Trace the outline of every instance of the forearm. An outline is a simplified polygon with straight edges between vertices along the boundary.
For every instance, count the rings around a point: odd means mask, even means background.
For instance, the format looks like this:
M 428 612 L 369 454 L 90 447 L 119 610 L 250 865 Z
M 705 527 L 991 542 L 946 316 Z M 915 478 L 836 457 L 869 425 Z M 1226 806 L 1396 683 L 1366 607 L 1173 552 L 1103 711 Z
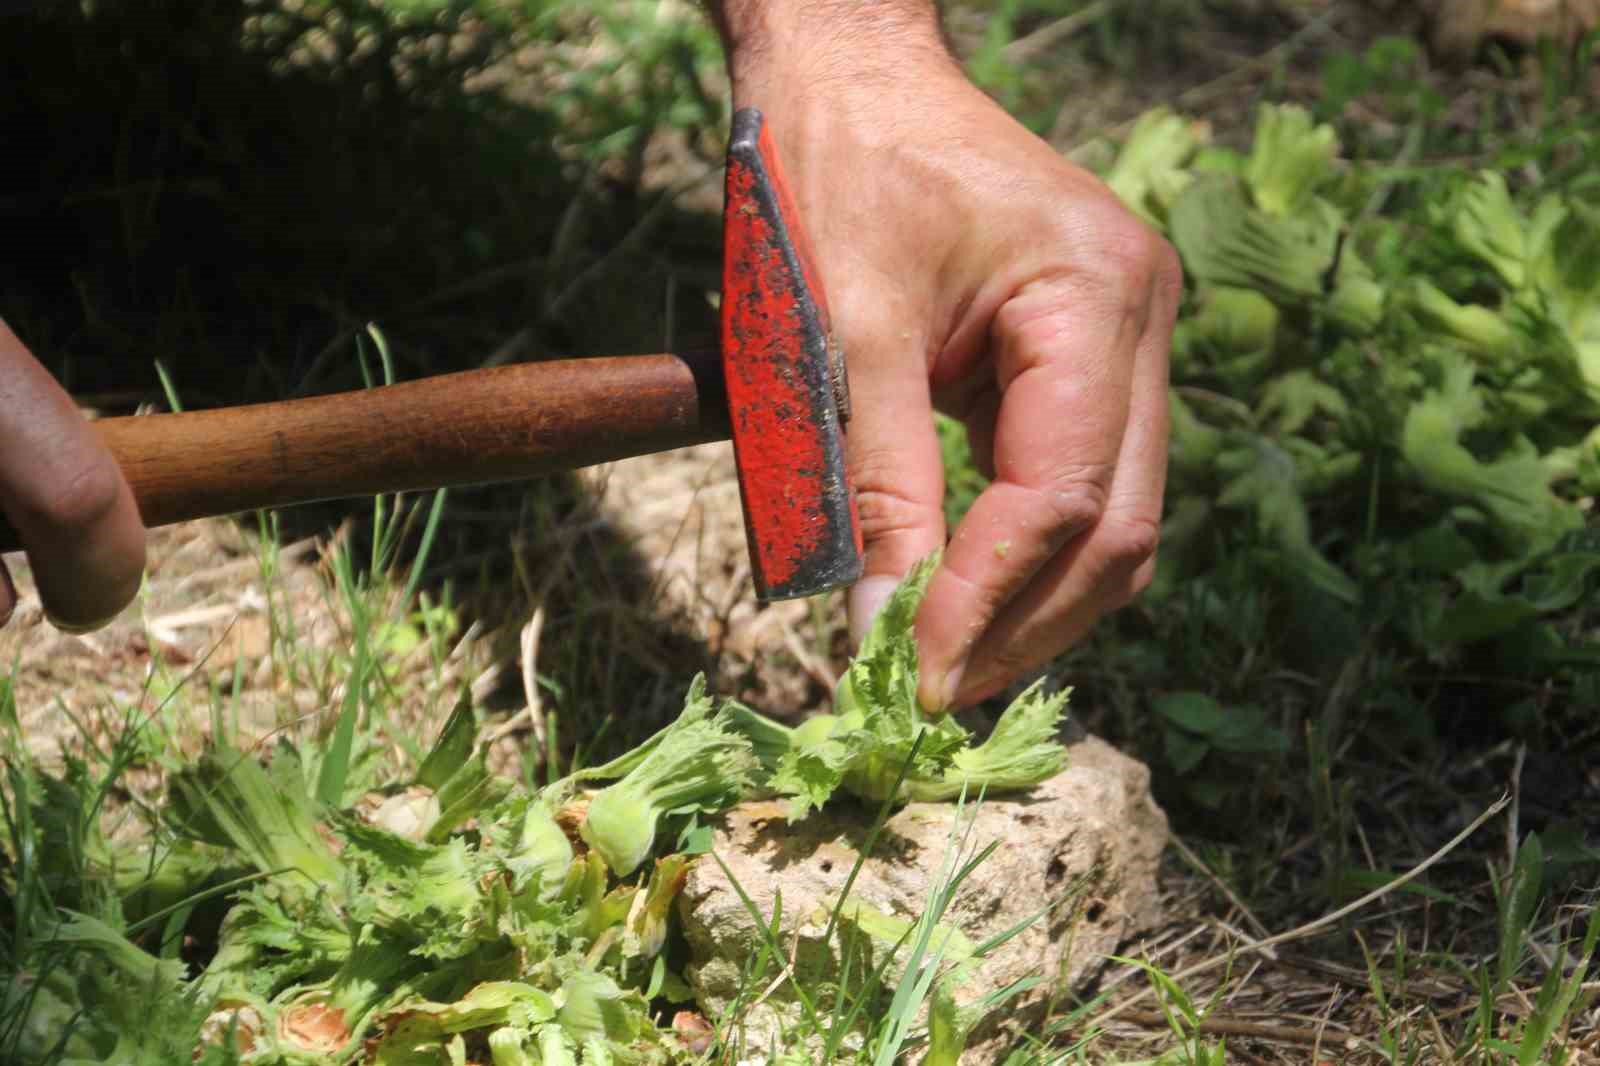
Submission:
M 886 81 L 929 66 L 952 68 L 954 64 L 943 38 L 938 13 L 932 0 L 705 0 L 725 45 L 735 98 L 757 96 L 772 82 L 820 84 L 844 78 L 853 82 Z

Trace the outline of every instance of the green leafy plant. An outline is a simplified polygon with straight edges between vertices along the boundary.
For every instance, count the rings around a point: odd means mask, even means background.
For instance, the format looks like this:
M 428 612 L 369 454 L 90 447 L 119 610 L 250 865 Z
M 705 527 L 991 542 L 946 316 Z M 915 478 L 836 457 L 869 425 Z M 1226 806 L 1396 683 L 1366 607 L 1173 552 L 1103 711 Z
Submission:
M 703 674 L 693 683 L 682 715 L 652 740 L 649 751 L 618 781 L 590 797 L 581 829 L 582 835 L 620 877 L 629 875 L 645 860 L 654 844 L 657 822 L 662 816 L 721 810 L 743 796 L 757 762 L 746 738 L 730 729 L 731 719 L 723 715 L 712 716 L 712 701 L 706 694 Z
M 268 1066 L 312 1061 L 412 1066 L 461 1061 L 468 1045 L 490 1047 L 501 1061 L 668 1064 L 691 1057 L 652 1016 L 652 1002 L 668 987 L 682 990 L 672 914 L 697 837 L 694 820 L 756 794 L 757 749 L 788 731 L 750 710 L 714 701 L 699 675 L 674 721 L 619 757 L 534 787 L 490 772 L 473 702 L 463 693 L 410 773 L 386 781 L 373 776 L 366 758 L 376 714 L 339 709 L 335 728 L 314 740 L 243 751 L 219 735 L 195 758 L 175 761 L 155 828 L 168 844 L 161 854 L 114 845 L 99 835 L 93 803 L 101 784 L 76 771 L 69 781 L 37 773 L 19 752 L 13 759 L 13 848 L 18 855 L 37 855 L 41 836 L 71 843 L 9 891 L 40 938 L 30 964 L 54 978 L 9 985 L 0 1015 L 14 1021 L 13 1044 L 41 1055 L 52 1038 L 68 1062 L 106 1052 L 117 1061 L 228 1061 L 241 1056 Z M 861 728 L 819 738 L 845 752 L 835 786 L 852 774 L 888 810 L 906 798 L 958 799 L 988 788 L 1024 789 L 1063 765 L 1054 733 L 1063 699 L 1026 701 L 978 746 L 957 726 L 921 725 L 910 624 L 932 563 L 904 585 L 863 653 L 852 706 Z M 933 983 L 965 980 L 987 944 L 975 948 L 940 925 L 956 890 L 984 856 L 962 851 L 914 927 L 856 901 L 836 907 L 833 922 L 846 938 L 906 940 L 912 948 L 876 1057 L 887 1064 L 913 1039 L 910 1019 L 934 996 L 938 1061 L 953 1061 L 979 1017 L 1005 998 L 956 998 Z M 223 901 L 210 955 L 198 969 L 171 955 L 152 955 L 132 938 L 157 923 L 175 937 L 208 894 Z M 134 989 L 160 996 L 159 1031 L 118 1009 L 76 1023 L 103 996 L 134 1004 Z M 334 567 L 344 606 L 372 633 L 381 625 L 347 568 Z M 351 682 L 383 673 L 383 652 L 375 646 L 345 662 Z M 81 882 L 93 863 L 114 870 L 144 862 L 141 878 Z M 54 882 L 83 893 L 60 901 L 20 891 Z M 887 958 L 861 987 L 869 995 L 891 977 Z M 851 1018 L 872 1018 L 864 1000 L 851 999 Z M 918 752 L 934 740 L 940 761 L 926 763 Z
M 1247 781 L 1228 786 L 1229 779 L 1239 782 L 1240 773 L 1266 757 L 1282 757 L 1289 749 L 1288 737 L 1272 722 L 1261 708 L 1248 705 L 1225 706 L 1205 693 L 1189 691 L 1164 694 L 1154 699 L 1151 704 L 1164 723 L 1164 750 L 1171 769 L 1188 781 L 1187 795 L 1209 808 L 1220 808 L 1233 791 L 1248 787 Z M 1223 763 L 1225 768 L 1214 766 L 1207 773 L 1200 770 L 1207 760 Z
M 843 790 L 867 801 L 951 800 L 966 794 L 1024 790 L 1058 773 L 1065 765 L 1066 750 L 1055 737 L 1071 690 L 1045 696 L 1042 678 L 1011 702 L 983 743 L 972 745 L 969 732 L 951 716 L 927 717 L 917 699 L 917 651 L 913 628 L 916 614 L 938 561 L 935 555 L 917 564 L 881 610 L 835 690 L 835 714 L 815 717 L 792 729 L 743 708 L 734 709 L 729 722 L 749 735 L 767 771 L 763 787 L 791 799 L 789 818 L 796 821 Z
M 1596 570 L 1584 513 L 1597 470 L 1596 307 L 1600 305 L 1600 229 L 1587 198 L 1555 188 L 1516 188 L 1497 172 L 1418 172 L 1414 195 L 1394 195 L 1392 174 L 1342 159 L 1336 131 L 1296 106 L 1265 104 L 1246 152 L 1207 148 L 1192 125 L 1160 109 L 1135 124 L 1108 175 L 1114 188 L 1172 239 L 1183 259 L 1190 290 L 1174 338 L 1170 469 L 1162 555 L 1149 601 L 1156 612 L 1183 611 L 1184 587 L 1239 594 L 1223 573 L 1244 555 L 1264 582 L 1257 597 L 1285 641 L 1317 635 L 1301 650 L 1278 648 L 1319 672 L 1342 668 L 1367 634 L 1391 653 L 1444 666 L 1484 647 L 1512 674 L 1553 674 L 1572 687 L 1596 653 L 1585 598 Z M 1174 767 L 1189 774 L 1218 746 L 1167 718 L 1167 753 Z M 1191 673 L 1184 680 L 1219 705 L 1248 703 Z

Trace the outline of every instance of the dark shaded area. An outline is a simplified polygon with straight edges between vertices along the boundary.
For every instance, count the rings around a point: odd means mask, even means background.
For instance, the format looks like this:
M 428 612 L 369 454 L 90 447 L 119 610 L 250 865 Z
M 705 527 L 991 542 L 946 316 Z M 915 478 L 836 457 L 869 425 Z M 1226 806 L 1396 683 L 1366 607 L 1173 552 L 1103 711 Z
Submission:
M 623 239 L 644 207 L 636 189 L 584 179 L 585 168 L 557 154 L 558 123 L 550 111 L 472 88 L 473 79 L 503 62 L 516 43 L 511 32 L 458 13 L 409 22 L 358 0 L 299 8 L 231 1 L 205 5 L 129 0 L 94 6 L 47 2 L 0 20 L 0 55 L 10 91 L 0 98 L 0 137 L 10 164 L 0 170 L 0 220 L 14 253 L 0 269 L 0 311 L 46 363 L 80 394 L 155 392 L 154 359 L 165 361 L 189 407 L 359 386 L 353 336 L 367 321 L 382 324 L 395 352 L 401 378 L 479 364 L 520 328 L 534 327 L 517 352 L 593 353 L 622 337 L 595 335 L 588 322 L 543 313 L 546 282 L 569 282 L 574 268 Z M 551 249 L 566 213 L 579 195 L 594 201 L 576 248 L 564 255 Z
M 284 12 L 252 16 L 253 6 L 236 2 L 211 5 L 114 3 L 86 18 L 75 5 L 51 4 L 7 21 L 0 56 L 16 90 L 1 103 L 6 142 L 21 165 L 4 170 L 0 222 L 29 256 L 12 258 L 0 278 L 5 311 L 42 359 L 79 391 L 150 390 L 155 384 L 151 360 L 163 358 L 190 402 L 236 400 L 292 390 L 316 374 L 323 349 L 357 323 L 424 300 L 482 255 L 485 238 L 472 224 L 503 226 L 535 243 L 570 191 L 549 148 L 549 117 L 439 90 L 459 76 L 423 54 L 416 88 L 401 90 L 391 63 L 410 35 L 390 27 L 360 39 L 314 41 L 313 26 Z M 511 183 L 525 194 L 506 203 L 497 194 Z

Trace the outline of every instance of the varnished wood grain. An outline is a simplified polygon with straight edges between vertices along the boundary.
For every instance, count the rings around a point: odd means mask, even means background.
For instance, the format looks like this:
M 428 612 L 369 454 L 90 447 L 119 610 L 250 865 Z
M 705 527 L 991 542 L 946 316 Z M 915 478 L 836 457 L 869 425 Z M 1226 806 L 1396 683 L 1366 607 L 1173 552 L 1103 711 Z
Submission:
M 196 412 L 105 419 L 94 423 L 129 479 L 146 526 L 326 499 L 520 479 L 728 437 L 727 413 L 719 361 L 715 351 L 548 361 L 464 372 L 355 392 Z M 0 528 L 0 552 L 21 547 L 9 525 Z

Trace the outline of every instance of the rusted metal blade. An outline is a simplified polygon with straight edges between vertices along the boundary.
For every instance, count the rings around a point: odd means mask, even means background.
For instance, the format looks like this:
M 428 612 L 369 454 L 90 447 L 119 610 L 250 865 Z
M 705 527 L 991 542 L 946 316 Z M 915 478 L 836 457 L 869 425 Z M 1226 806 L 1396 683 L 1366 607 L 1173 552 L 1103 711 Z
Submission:
M 721 309 L 723 367 L 755 589 L 762 602 L 807 596 L 854 583 L 862 573 L 862 541 L 845 460 L 843 426 L 848 417 L 848 396 L 842 354 L 833 336 L 822 285 L 770 137 L 758 109 L 742 109 L 735 114 L 728 155 L 724 215 L 724 282 Z

